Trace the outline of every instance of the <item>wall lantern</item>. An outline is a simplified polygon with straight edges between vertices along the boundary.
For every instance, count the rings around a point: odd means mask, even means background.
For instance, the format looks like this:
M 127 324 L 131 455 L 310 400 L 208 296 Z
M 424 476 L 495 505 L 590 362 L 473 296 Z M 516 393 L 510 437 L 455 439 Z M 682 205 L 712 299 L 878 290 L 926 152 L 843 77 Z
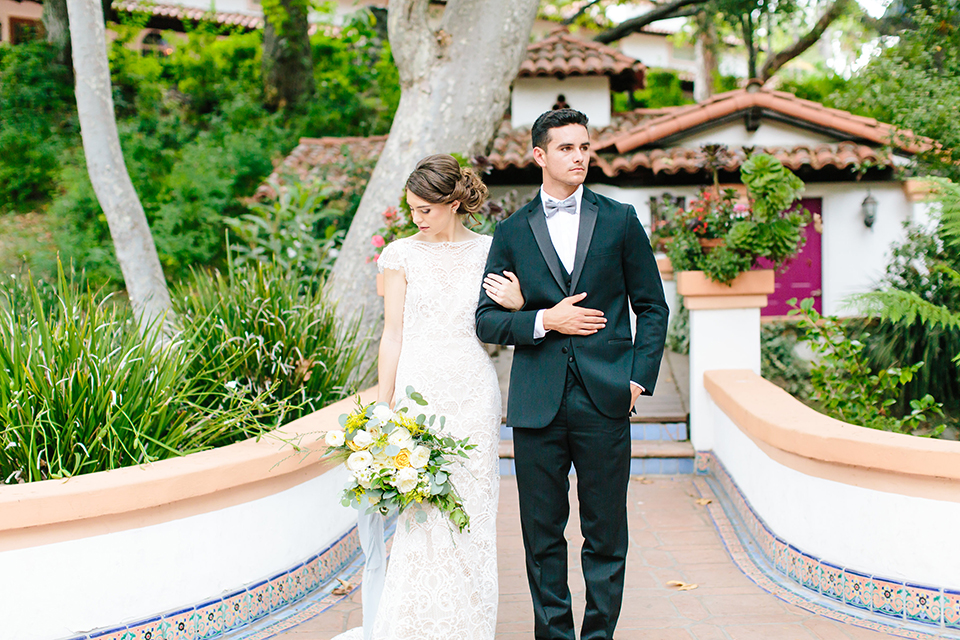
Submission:
M 861 212 L 864 224 L 867 228 L 871 228 L 875 224 L 878 205 L 877 200 L 872 196 L 868 189 L 868 193 L 861 205 Z

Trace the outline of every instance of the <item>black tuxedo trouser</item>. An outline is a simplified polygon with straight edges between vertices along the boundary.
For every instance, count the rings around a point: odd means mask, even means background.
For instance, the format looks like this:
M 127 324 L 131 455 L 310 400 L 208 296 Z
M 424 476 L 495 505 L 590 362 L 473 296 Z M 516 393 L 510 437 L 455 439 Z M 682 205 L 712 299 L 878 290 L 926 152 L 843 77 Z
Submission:
M 571 600 L 567 579 L 567 548 L 564 532 L 569 516 L 569 471 L 572 462 L 576 470 L 581 529 L 585 540 L 581 552 L 581 562 L 586 588 L 586 606 L 580 640 L 612 640 L 621 608 L 628 538 L 626 498 L 629 481 L 631 447 L 628 418 L 614 419 L 603 416 L 591 402 L 573 366 L 567 368 L 565 393 L 558 413 L 549 425 L 541 429 L 514 428 L 513 432 L 521 521 L 527 572 L 534 608 L 536 640 L 575 640 Z

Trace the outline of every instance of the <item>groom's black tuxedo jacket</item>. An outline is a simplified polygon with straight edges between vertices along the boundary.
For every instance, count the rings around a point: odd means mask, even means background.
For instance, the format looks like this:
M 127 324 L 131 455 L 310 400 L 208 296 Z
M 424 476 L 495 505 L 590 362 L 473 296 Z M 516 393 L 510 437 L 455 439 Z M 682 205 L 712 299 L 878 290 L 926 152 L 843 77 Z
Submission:
M 482 342 L 516 345 L 510 380 L 507 424 L 512 427 L 541 428 L 550 423 L 560 407 L 568 366 L 573 362 L 591 399 L 601 413 L 611 418 L 627 417 L 630 407 L 630 380 L 642 385 L 645 395 L 653 394 L 664 346 L 668 314 L 659 273 L 648 238 L 638 220 L 633 207 L 583 189 L 574 273 L 567 274 L 552 244 L 539 195 L 497 226 L 484 273 L 514 272 L 518 276 L 525 301 L 524 309 L 514 312 L 503 309 L 481 290 L 476 316 L 477 334 Z M 607 326 L 591 336 L 568 336 L 552 330 L 542 339 L 534 340 L 536 310 L 550 308 L 568 296 L 583 292 L 588 295 L 578 306 L 603 310 Z M 636 314 L 636 336 L 632 341 L 628 304 Z

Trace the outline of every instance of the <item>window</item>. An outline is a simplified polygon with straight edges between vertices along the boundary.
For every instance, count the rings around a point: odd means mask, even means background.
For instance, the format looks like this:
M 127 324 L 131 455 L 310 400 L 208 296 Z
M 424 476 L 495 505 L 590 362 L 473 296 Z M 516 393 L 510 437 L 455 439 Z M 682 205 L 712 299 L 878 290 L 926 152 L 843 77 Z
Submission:
M 22 18 L 16 18 L 10 17 L 11 44 L 19 44 L 43 38 L 45 34 L 41 21 Z
M 141 45 L 141 55 L 146 56 L 165 57 L 173 54 L 173 47 L 164 39 L 159 31 L 151 31 L 144 36 Z

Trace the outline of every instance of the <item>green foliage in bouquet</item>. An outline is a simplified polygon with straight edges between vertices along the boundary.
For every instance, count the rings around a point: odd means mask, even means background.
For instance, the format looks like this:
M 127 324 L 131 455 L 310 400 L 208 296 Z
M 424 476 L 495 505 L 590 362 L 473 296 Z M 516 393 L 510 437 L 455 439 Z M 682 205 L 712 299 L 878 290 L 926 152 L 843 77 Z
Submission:
M 732 204 L 734 194 L 705 191 L 693 203 L 690 211 L 678 214 L 683 223 L 673 225 L 674 235 L 666 250 L 675 271 L 703 270 L 711 280 L 728 284 L 741 273 L 752 268 L 759 258 L 765 258 L 777 268 L 797 254 L 803 243 L 802 229 L 805 225 L 805 217 L 802 211 L 792 207 L 803 191 L 803 182 L 770 154 L 755 154 L 741 166 L 741 178 L 747 189 L 749 205 Z M 720 239 L 716 246 L 704 246 L 704 239 Z
M 445 417 L 424 412 L 412 417 L 411 404 L 425 408 L 428 402 L 411 387 L 407 387 L 405 396 L 394 411 L 385 403 L 358 404 L 357 410 L 339 417 L 343 430 L 326 431 L 327 456 L 344 461 L 352 476 L 342 494 L 342 505 L 361 509 L 365 504 L 385 515 L 402 512 L 413 505 L 431 505 L 446 515 L 461 532 L 469 528 L 469 517 L 452 481 L 452 473 L 475 447 L 468 438 L 457 439 L 444 432 Z M 417 522 L 425 522 L 429 514 L 421 508 L 414 516 Z

